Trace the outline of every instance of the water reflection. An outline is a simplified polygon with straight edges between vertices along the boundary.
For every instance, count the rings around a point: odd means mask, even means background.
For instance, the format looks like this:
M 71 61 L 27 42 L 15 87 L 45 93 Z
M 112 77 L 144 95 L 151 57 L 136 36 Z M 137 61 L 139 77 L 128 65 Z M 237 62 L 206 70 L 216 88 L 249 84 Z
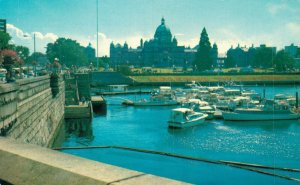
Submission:
M 168 133 L 173 135 L 180 136 L 189 135 L 195 133 L 193 132 L 198 132 L 202 129 L 206 129 L 205 128 L 203 128 L 208 126 L 207 123 L 204 124 L 191 127 L 183 128 L 184 129 L 180 128 L 172 128 L 168 127 Z
M 94 139 L 93 131 L 92 126 L 92 120 L 90 119 L 66 119 L 65 122 L 65 131 L 67 136 L 71 136 L 79 138 L 84 138 L 91 141 Z
M 247 128 L 259 127 L 267 131 L 271 131 L 270 132 L 274 131 L 274 129 L 278 130 L 278 129 L 282 130 L 286 130 L 287 129 L 293 124 L 297 123 L 299 121 L 295 120 L 277 120 L 273 121 L 248 121 L 244 122 L 230 121 L 224 121 L 224 125 L 231 126 L 229 127 Z

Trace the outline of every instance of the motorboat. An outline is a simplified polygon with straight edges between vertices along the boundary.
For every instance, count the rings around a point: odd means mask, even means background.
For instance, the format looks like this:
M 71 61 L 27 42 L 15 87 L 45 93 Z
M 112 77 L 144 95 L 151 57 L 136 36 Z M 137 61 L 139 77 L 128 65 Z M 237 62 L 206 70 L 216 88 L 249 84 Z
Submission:
M 253 108 L 238 108 L 233 111 L 234 112 L 223 111 L 222 113 L 224 120 L 237 121 L 257 121 L 278 120 L 290 120 L 297 119 L 299 118 L 299 114 L 291 109 L 291 108 L 288 104 L 284 103 L 277 102 L 273 100 L 266 100 L 263 106 L 257 106 Z
M 177 105 L 179 104 L 177 100 L 176 99 L 175 93 L 176 92 L 172 91 L 171 87 L 167 86 L 160 86 L 159 89 L 155 89 L 151 92 L 151 96 L 149 100 L 147 99 L 142 99 L 137 101 L 127 100 L 123 101 L 122 103 L 123 105 L 136 106 L 172 106 Z
M 167 95 L 154 95 L 156 96 L 151 96 L 150 100 L 145 99 L 137 100 L 139 101 L 126 100 L 122 102 L 123 105 L 134 106 L 172 106 L 180 104 L 177 101 L 171 97 Z
M 172 109 L 169 121 L 168 122 L 169 127 L 182 128 L 194 126 L 199 125 L 204 123 L 205 119 L 208 115 L 204 113 L 196 112 L 191 109 L 185 108 L 175 108 L 177 109 Z
M 187 101 L 183 102 L 182 103 L 182 107 L 189 108 L 196 107 L 207 106 L 208 104 L 208 102 L 200 100 L 201 99 L 188 99 Z
M 195 113 L 196 112 L 199 112 L 204 113 L 208 115 L 206 118 L 208 120 L 213 119 L 215 118 L 215 114 L 216 110 L 214 106 L 206 105 L 207 106 L 202 106 L 194 108 Z

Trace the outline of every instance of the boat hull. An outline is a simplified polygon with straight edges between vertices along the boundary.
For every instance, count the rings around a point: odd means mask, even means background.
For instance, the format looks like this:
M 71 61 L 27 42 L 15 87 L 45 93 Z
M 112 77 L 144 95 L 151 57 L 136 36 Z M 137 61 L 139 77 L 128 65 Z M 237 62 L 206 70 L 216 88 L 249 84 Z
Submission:
M 223 115 L 224 120 L 233 121 L 259 121 L 278 120 L 292 120 L 300 118 L 298 114 L 291 113 L 287 113 L 283 114 L 277 113 L 272 114 L 268 113 L 258 113 L 260 114 L 254 113 L 250 113 L 252 112 L 246 113 L 227 112 L 222 112 L 222 117 Z
M 191 127 L 203 124 L 205 122 L 205 118 L 208 116 L 206 115 L 204 116 L 203 116 L 197 119 L 184 122 L 168 121 L 168 126 L 174 128 L 182 128 Z
M 154 102 L 148 101 L 150 102 L 133 102 L 132 106 L 171 106 L 178 105 L 178 102 L 176 101 L 172 101 L 158 102 Z

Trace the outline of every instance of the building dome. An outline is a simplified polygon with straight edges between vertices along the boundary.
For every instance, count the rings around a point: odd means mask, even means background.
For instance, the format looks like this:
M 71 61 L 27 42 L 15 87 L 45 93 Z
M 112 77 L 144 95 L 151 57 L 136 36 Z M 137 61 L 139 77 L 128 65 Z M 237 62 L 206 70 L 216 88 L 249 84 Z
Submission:
M 165 20 L 163 17 L 161 20 L 161 23 L 157 28 L 155 32 L 154 38 L 160 41 L 165 42 L 171 42 L 172 38 L 172 35 L 170 29 L 166 26 L 165 21 Z

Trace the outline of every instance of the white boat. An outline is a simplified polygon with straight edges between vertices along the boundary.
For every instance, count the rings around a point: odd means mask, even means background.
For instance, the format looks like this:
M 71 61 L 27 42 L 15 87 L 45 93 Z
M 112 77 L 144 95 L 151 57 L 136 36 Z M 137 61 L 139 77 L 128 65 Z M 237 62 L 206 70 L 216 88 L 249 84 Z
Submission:
M 194 112 L 192 109 L 184 108 L 175 108 L 177 109 L 172 109 L 172 110 L 169 121 L 168 122 L 169 127 L 182 128 L 194 126 L 199 125 L 204 123 L 205 119 L 208 115 L 203 113 L 198 112 Z
M 188 99 L 187 101 L 183 102 L 182 103 L 182 107 L 187 108 L 198 107 L 205 106 L 209 105 L 208 102 L 204 101 L 202 101 L 199 99 Z
M 213 119 L 215 118 L 215 114 L 216 110 L 214 106 L 206 105 L 208 106 L 204 106 L 196 107 L 194 109 L 195 112 L 199 112 L 204 113 L 208 115 L 206 118 L 208 120 Z
M 254 108 L 239 108 L 235 109 L 233 112 L 225 112 L 227 111 L 222 112 L 222 113 L 224 120 L 237 121 L 258 121 L 277 120 L 288 120 L 297 119 L 299 118 L 299 114 L 295 112 L 293 112 L 287 104 L 277 104 L 279 103 L 272 101 L 274 100 L 267 100 L 263 106 Z
M 161 95 L 151 96 L 150 100 L 143 99 L 138 101 L 124 100 L 126 101 L 122 102 L 123 105 L 136 106 L 172 106 L 180 104 L 175 100 L 168 96 Z
M 177 100 L 176 99 L 175 93 L 176 92 L 172 91 L 171 87 L 167 86 L 162 86 L 158 89 L 154 89 L 151 93 L 151 96 L 149 100 L 145 99 L 137 100 L 139 101 L 126 100 L 123 102 L 122 103 L 123 105 L 138 106 L 172 106 L 177 105 L 179 104 Z

